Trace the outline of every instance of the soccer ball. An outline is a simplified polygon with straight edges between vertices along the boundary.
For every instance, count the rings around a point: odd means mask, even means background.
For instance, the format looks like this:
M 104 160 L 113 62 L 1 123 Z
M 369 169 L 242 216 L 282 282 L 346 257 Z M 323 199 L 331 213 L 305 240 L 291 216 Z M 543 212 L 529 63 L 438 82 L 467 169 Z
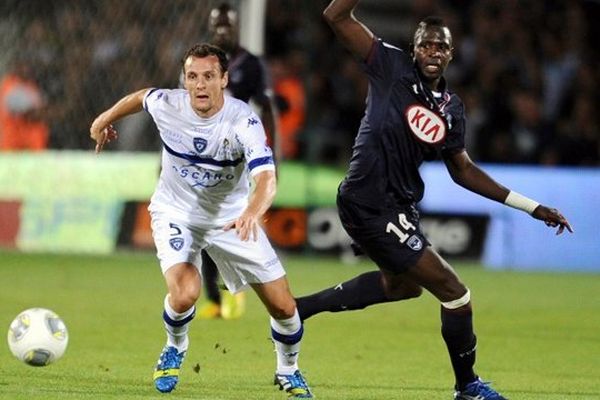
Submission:
M 12 322 L 8 331 L 8 344 L 11 351 L 16 358 L 31 366 L 46 366 L 56 361 L 61 358 L 65 351 L 68 343 L 68 332 L 66 326 L 60 317 L 52 311 L 44 308 L 31 308 L 20 313 Z

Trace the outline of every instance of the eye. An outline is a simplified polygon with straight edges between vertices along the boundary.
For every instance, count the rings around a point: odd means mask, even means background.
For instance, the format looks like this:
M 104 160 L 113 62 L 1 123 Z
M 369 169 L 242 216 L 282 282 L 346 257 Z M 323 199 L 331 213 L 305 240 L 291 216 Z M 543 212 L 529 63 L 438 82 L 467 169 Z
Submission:
M 446 52 L 450 50 L 450 46 L 446 43 L 439 43 L 438 46 L 441 51 Z

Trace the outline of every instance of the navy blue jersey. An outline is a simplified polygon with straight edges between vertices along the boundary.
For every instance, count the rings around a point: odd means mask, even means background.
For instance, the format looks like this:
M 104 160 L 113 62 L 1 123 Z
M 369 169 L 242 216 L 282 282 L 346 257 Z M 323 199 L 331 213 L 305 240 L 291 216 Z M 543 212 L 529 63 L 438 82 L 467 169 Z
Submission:
M 238 52 L 229 59 L 229 80 L 227 90 L 234 97 L 248 103 L 251 99 L 261 106 L 268 100 L 267 89 L 267 78 L 266 71 L 260 59 L 243 48 L 239 48 Z
M 377 209 L 419 202 L 423 198 L 424 185 L 418 170 L 423 161 L 437 159 L 445 152 L 455 152 L 464 149 L 465 120 L 463 103 L 459 97 L 445 88 L 445 82 L 442 78 L 440 93 L 434 94 L 422 83 L 412 58 L 405 52 L 380 40 L 374 40 L 372 49 L 363 67 L 368 76 L 369 86 L 365 112 L 355 142 L 348 172 L 340 187 L 340 194 Z

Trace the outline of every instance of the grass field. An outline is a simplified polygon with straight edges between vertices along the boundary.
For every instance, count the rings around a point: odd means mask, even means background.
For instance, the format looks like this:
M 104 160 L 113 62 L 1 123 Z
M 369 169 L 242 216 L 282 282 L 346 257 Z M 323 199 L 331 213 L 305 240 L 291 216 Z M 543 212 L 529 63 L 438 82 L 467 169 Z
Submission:
M 29 367 L 13 358 L 5 343 L 0 350 L 0 399 L 165 399 L 226 399 L 265 400 L 286 398 L 271 383 L 275 360 L 269 337 L 268 318 L 253 293 L 248 295 L 248 309 L 243 318 L 233 321 L 194 321 L 191 330 L 191 345 L 178 388 L 171 395 L 160 395 L 153 387 L 151 379 L 153 367 L 164 341 L 161 313 L 165 287 L 153 254 L 122 254 L 106 257 L 43 255 L 28 255 L 0 251 L 0 326 L 7 328 L 14 315 L 34 305 L 49 308 L 61 315 L 69 328 L 70 342 L 65 356 L 57 364 L 42 368 Z M 600 275 L 493 272 L 474 265 L 458 265 L 457 269 L 472 291 L 475 310 L 475 325 L 479 340 L 477 371 L 510 398 L 528 400 L 600 399 Z M 300 363 L 318 399 L 336 400 L 381 399 L 451 399 L 453 379 L 444 345 L 439 332 L 439 304 L 428 294 L 416 300 L 376 306 L 361 312 L 319 315 L 306 322 Z M 294 293 L 299 296 L 323 288 L 371 268 L 367 262 L 351 266 L 339 264 L 335 259 L 288 256 L 284 258 Z

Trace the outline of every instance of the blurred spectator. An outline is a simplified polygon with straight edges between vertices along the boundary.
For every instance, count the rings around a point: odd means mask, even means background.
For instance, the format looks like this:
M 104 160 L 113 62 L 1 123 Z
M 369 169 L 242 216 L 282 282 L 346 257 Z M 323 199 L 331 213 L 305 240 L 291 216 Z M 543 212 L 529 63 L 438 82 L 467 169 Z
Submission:
M 476 161 L 537 164 L 600 165 L 598 149 L 600 114 L 589 111 L 590 105 L 599 104 L 598 86 L 600 53 L 594 40 L 600 33 L 600 3 L 592 1 L 486 0 L 417 0 L 397 1 L 363 0 L 358 12 L 378 21 L 371 26 L 393 44 L 407 48 L 416 24 L 424 15 L 437 14 L 445 18 L 454 33 L 454 60 L 447 73 L 450 87 L 462 97 L 467 107 L 469 129 L 466 140 Z M 33 79 L 47 99 L 47 123 L 51 129 L 49 147 L 70 149 L 89 148 L 90 144 L 85 134 L 89 120 L 113 98 L 150 83 L 176 87 L 182 51 L 207 35 L 208 12 L 222 0 L 189 1 L 95 0 L 76 2 L 0 1 L 0 44 L 4 50 L 0 56 L 0 73 L 5 74 L 6 59 L 13 53 L 26 54 L 33 69 Z M 332 33 L 318 16 L 329 1 L 267 0 L 265 24 L 265 54 L 275 72 L 273 87 L 278 91 L 285 150 L 284 158 L 310 157 L 313 161 L 344 164 L 362 113 L 366 83 L 355 62 L 332 38 Z M 124 136 L 144 138 L 128 144 L 124 139 L 112 148 L 132 150 L 151 150 L 160 146 L 147 120 L 128 121 Z M 230 0 L 233 7 L 239 6 L 240 1 Z
M 239 29 L 239 14 L 229 3 L 224 2 L 210 12 L 208 29 L 210 36 L 210 41 L 224 50 L 227 54 L 229 65 L 228 73 L 229 79 L 226 93 L 255 107 L 265 128 L 270 145 L 274 149 L 276 157 L 280 157 L 279 150 L 280 144 L 274 139 L 279 137 L 272 105 L 272 91 L 269 85 L 269 74 L 261 58 L 250 52 L 240 44 Z
M 49 137 L 49 129 L 44 119 L 45 100 L 42 92 L 37 84 L 31 77 L 31 68 L 25 59 L 19 58 L 13 61 L 12 70 L 3 76 L 0 82 L 0 150 L 6 151 L 17 150 L 28 150 L 39 151 L 47 148 Z
M 289 50 L 286 55 L 274 58 L 269 61 L 273 82 L 274 91 L 278 110 L 279 150 L 282 159 L 296 159 L 299 153 L 299 140 L 298 136 L 304 127 L 306 115 L 306 94 L 302 78 L 302 71 L 304 68 L 304 54 L 297 50 Z

